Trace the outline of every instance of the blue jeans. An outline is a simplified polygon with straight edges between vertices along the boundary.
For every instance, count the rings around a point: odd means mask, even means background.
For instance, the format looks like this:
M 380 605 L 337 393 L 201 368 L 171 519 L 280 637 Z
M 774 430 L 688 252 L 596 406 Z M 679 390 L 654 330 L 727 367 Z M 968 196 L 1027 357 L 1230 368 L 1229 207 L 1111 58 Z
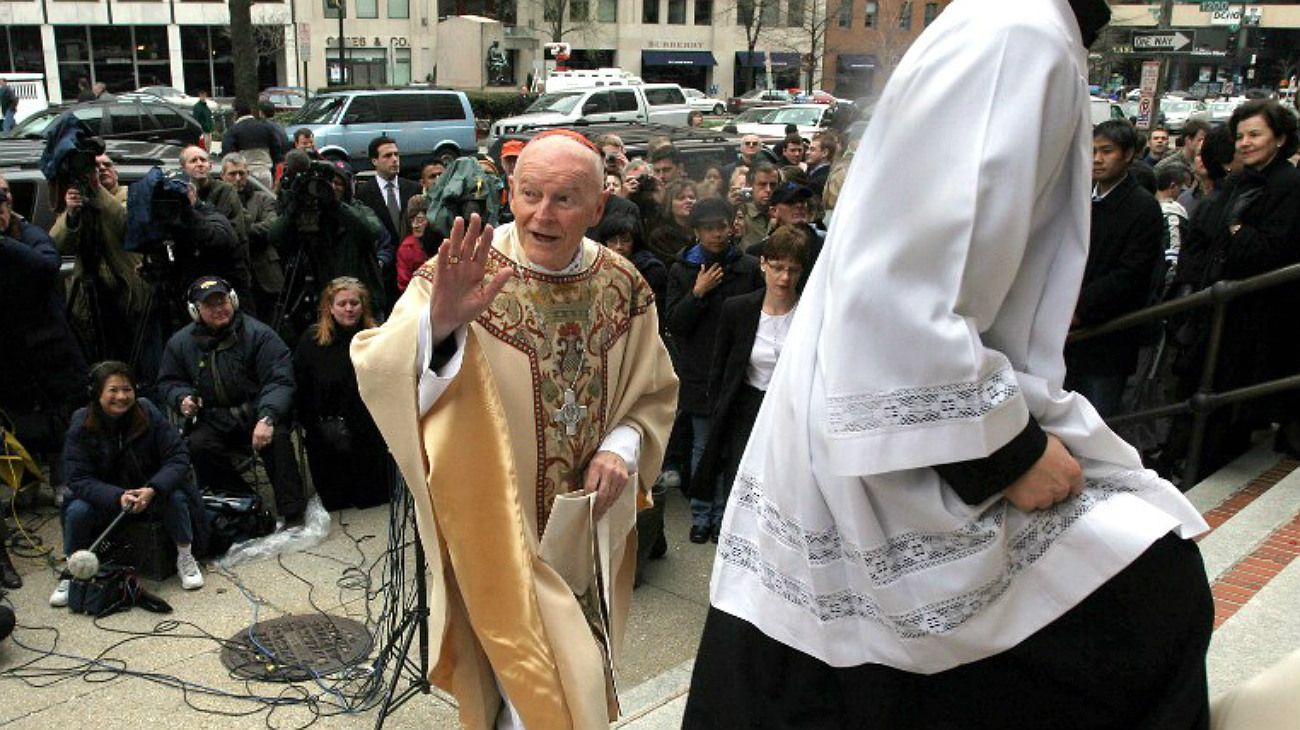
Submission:
M 711 527 L 720 524 L 726 503 L 724 478 L 720 475 L 714 487 L 714 498 L 710 500 L 691 498 L 690 505 L 693 526 L 702 527 Z M 709 437 L 710 423 L 709 417 L 691 415 L 693 435 L 691 456 L 692 478 L 697 471 Z M 692 490 L 699 488 L 692 484 Z
M 12 109 L 4 113 L 3 121 L 0 125 L 0 131 L 7 132 L 12 130 L 15 125 L 15 110 Z
M 63 509 L 63 531 L 65 555 L 69 556 L 78 550 L 88 548 L 118 513 L 103 510 L 82 499 L 70 499 L 65 502 Z M 192 545 L 193 535 L 188 497 L 184 489 L 175 489 L 168 498 L 160 493 L 145 511 L 145 515 L 161 515 L 164 528 L 177 545 Z

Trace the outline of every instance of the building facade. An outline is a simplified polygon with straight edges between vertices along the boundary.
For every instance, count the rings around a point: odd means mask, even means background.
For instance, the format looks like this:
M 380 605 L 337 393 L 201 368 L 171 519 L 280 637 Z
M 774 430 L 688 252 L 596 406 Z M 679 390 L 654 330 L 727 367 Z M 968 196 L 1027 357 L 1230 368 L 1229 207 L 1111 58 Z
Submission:
M 1104 86 L 1135 85 L 1139 82 L 1142 61 L 1167 60 L 1166 89 L 1190 91 L 1203 96 L 1239 93 L 1248 89 L 1278 90 L 1291 85 L 1300 61 L 1300 4 L 1292 0 L 1271 0 L 1252 3 L 1220 3 L 1224 8 L 1213 10 L 1210 4 L 1171 4 L 1168 28 L 1160 28 L 1161 4 L 1127 0 L 1112 3 L 1112 23 L 1104 39 L 1094 46 L 1093 83 Z M 1134 36 L 1171 35 L 1177 48 L 1154 53 L 1134 47 Z
M 228 8 L 224 2 L 185 0 L 0 0 L 0 71 L 44 73 L 51 102 L 76 99 L 82 84 L 104 83 L 111 92 L 125 91 L 152 85 L 166 85 L 193 92 L 202 89 L 221 96 L 234 93 Z M 291 4 L 284 2 L 263 2 L 252 6 L 259 39 L 259 77 L 264 87 L 297 80 L 288 59 L 294 57 Z
M 557 38 L 571 45 L 570 68 L 620 67 L 647 80 L 676 82 L 724 97 L 758 86 L 870 89 L 882 59 L 898 34 L 878 32 L 890 16 L 900 23 L 897 0 L 335 0 L 288 0 L 253 4 L 261 86 L 399 85 L 437 80 L 436 27 L 441 17 L 473 14 L 498 20 L 503 24 L 508 81 L 517 87 L 541 76 L 549 66 L 545 46 Z M 219 0 L 0 0 L 0 71 L 45 72 L 51 101 L 76 99 L 81 83 L 103 82 L 113 92 L 153 85 L 170 85 L 193 94 L 202 88 L 219 97 L 234 94 L 228 4 Z M 933 3 L 908 3 L 908 42 L 948 0 Z M 338 2 L 346 9 L 340 26 Z

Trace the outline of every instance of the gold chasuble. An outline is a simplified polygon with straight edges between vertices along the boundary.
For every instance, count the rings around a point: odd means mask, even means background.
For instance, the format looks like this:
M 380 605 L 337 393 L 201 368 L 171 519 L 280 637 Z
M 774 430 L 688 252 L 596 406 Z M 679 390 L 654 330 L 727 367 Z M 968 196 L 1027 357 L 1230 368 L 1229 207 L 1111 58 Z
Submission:
M 552 276 L 530 269 L 511 225 L 497 230 L 484 281 L 507 265 L 517 272 L 485 313 L 469 326 L 460 370 L 422 419 L 418 412 L 418 382 L 428 363 L 417 361 L 418 334 L 437 275 L 432 261 L 417 271 L 387 324 L 355 336 L 351 351 L 363 397 L 390 448 L 415 500 L 417 523 L 430 568 L 431 682 L 456 696 L 462 724 L 475 730 L 492 728 L 501 706 L 497 680 L 528 730 L 605 728 L 613 718 L 607 699 L 603 654 L 569 585 L 538 554 L 555 496 L 582 489 L 586 466 L 612 428 L 626 424 L 641 434 L 637 468 L 621 498 L 649 507 L 649 486 L 657 477 L 675 409 L 677 381 L 659 333 L 652 292 L 630 262 L 584 238 L 577 273 Z M 634 509 L 624 509 L 622 524 L 611 524 L 611 652 L 616 659 L 630 602 L 636 548 Z

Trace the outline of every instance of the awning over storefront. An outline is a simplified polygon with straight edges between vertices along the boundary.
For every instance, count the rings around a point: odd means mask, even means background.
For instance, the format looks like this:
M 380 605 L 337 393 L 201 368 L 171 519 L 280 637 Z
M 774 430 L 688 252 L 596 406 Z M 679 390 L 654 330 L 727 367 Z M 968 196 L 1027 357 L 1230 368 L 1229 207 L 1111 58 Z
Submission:
M 841 70 L 862 70 L 875 68 L 878 64 L 877 59 L 874 55 L 866 54 L 839 54 L 837 61 Z
M 717 62 L 712 53 L 707 51 L 676 51 L 646 50 L 642 53 L 642 66 L 716 66 Z
M 800 64 L 800 54 L 792 52 L 771 52 L 772 65 L 773 69 L 793 67 L 797 68 Z M 765 55 L 762 51 L 752 53 L 737 51 L 736 56 L 736 62 L 738 66 L 747 67 L 757 67 L 761 68 L 765 66 Z

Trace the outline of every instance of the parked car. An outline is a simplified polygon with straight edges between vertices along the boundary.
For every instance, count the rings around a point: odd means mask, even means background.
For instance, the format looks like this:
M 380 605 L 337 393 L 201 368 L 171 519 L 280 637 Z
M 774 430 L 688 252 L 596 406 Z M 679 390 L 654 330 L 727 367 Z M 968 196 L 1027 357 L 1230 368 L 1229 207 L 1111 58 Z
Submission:
M 618 135 L 623 141 L 628 159 L 647 156 L 651 141 L 667 138 L 682 155 L 687 175 L 693 179 L 700 179 L 710 166 L 722 167 L 735 163 L 740 147 L 740 136 L 714 129 L 694 128 L 676 125 L 608 122 L 597 122 L 572 128 L 594 142 L 602 135 L 609 133 Z M 526 142 L 545 128 L 532 128 L 509 133 L 495 140 L 489 147 L 489 155 L 499 162 L 501 146 L 509 139 Z
M 723 101 L 708 96 L 703 92 L 697 89 L 689 88 L 684 88 L 683 91 L 686 99 L 692 110 L 697 110 L 706 114 L 721 115 L 726 112 L 726 106 Z
M 1225 100 L 1223 99 L 1207 102 L 1207 106 L 1209 113 L 1209 119 L 1212 124 L 1218 125 L 1227 124 L 1236 108 L 1245 101 L 1245 97 L 1236 97 Z
M 93 133 L 105 140 L 114 139 L 181 145 L 204 145 L 202 128 L 189 112 L 160 101 L 137 97 L 92 101 L 52 106 L 27 118 L 6 135 L 10 139 L 42 139 L 46 128 L 62 113 L 70 111 L 87 125 Z
M 269 101 L 274 105 L 277 113 L 288 112 L 297 112 L 305 105 L 310 96 L 306 89 L 301 87 L 268 87 L 259 93 L 259 102 Z
M 523 114 L 499 120 L 491 126 L 490 140 L 494 141 L 505 135 L 536 127 L 571 126 L 598 122 L 649 123 L 686 126 L 690 110 L 680 86 L 673 84 L 645 84 L 637 86 L 626 86 L 577 89 L 542 94 Z
M 829 125 L 833 114 L 832 107 L 822 104 L 793 104 L 774 108 L 757 108 L 743 112 L 723 127 L 724 131 L 742 135 L 757 134 L 767 144 L 785 139 L 787 125 L 795 124 L 801 137 L 809 138 Z
M 1189 118 L 1200 118 L 1208 122 L 1212 118 L 1207 105 L 1202 101 L 1182 98 L 1174 96 L 1166 96 L 1160 100 L 1159 108 L 1165 128 L 1172 134 L 1180 133 Z
M 473 154 L 477 149 L 475 117 L 466 94 L 462 91 L 408 89 L 404 90 L 363 90 L 320 94 L 313 97 L 286 123 L 291 130 L 306 127 L 312 131 L 318 151 L 324 158 L 348 161 L 358 170 L 371 168 L 368 150 L 369 141 L 384 134 L 398 140 L 404 172 L 415 173 L 425 161 L 437 158 Z
M 777 89 L 752 89 L 742 95 L 729 98 L 727 104 L 728 111 L 733 114 L 738 114 L 751 108 L 779 106 L 793 102 L 793 96 L 789 91 Z

